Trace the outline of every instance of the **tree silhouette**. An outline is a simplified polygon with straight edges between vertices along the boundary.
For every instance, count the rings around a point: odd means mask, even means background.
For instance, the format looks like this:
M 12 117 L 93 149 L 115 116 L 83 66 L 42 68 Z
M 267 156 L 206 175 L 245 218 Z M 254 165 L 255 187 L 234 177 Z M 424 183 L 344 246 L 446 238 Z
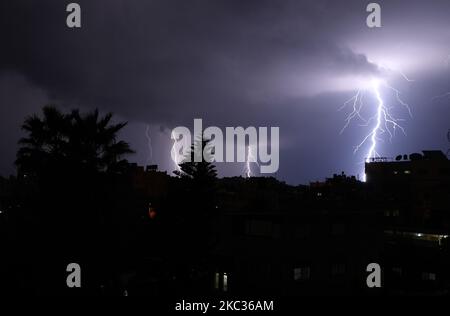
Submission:
M 38 176 L 62 164 L 66 166 L 77 167 L 96 172 L 117 172 L 123 169 L 126 162 L 122 157 L 133 152 L 125 141 L 117 141 L 117 134 L 127 123 L 112 124 L 112 113 L 100 118 L 98 110 L 81 116 L 78 110 L 73 111 L 69 114 L 63 114 L 54 107 L 47 106 L 43 108 L 43 118 L 34 115 L 26 119 L 22 127 L 27 135 L 19 141 L 20 147 L 17 156 L 16 164 L 20 173 L 32 176 Z
M 179 164 L 181 171 L 175 171 L 174 173 L 179 176 L 183 178 L 187 178 L 193 180 L 197 184 L 204 186 L 207 186 L 213 184 L 217 178 L 217 172 L 214 164 L 211 163 L 208 159 L 211 155 L 212 148 L 210 146 L 210 140 L 202 138 L 195 141 L 191 147 L 190 151 L 180 165 Z M 205 153 L 206 159 L 201 159 L 200 163 L 195 161 L 195 149 L 199 147 L 201 148 L 201 154 Z M 200 158 L 204 158 L 203 156 Z
M 177 253 L 184 254 L 184 258 L 189 258 L 187 266 L 196 266 L 209 255 L 216 240 L 216 232 L 213 231 L 213 223 L 216 219 L 218 215 L 218 211 L 216 207 L 216 187 L 217 173 L 215 165 L 210 160 L 212 149 L 210 145 L 210 140 L 202 138 L 196 140 L 180 166 L 181 171 L 174 172 L 181 178 L 181 186 L 177 192 L 178 199 L 174 203 L 173 209 L 178 211 L 181 221 L 179 221 L 180 226 L 177 228 L 180 238 Z M 195 161 L 195 148 L 202 148 L 201 154 L 205 153 L 205 158 L 198 162 Z M 188 250 L 190 254 L 183 252 Z
M 27 118 L 22 126 L 25 136 L 21 139 L 16 161 L 19 177 L 30 188 L 36 188 L 34 195 L 19 211 L 30 223 L 29 229 L 24 230 L 21 237 L 23 248 L 28 248 L 28 253 L 43 257 L 39 266 L 47 277 L 39 283 L 43 290 L 58 291 L 58 287 L 63 286 L 55 273 L 70 262 L 83 263 L 88 272 L 86 291 L 99 288 L 98 282 L 102 282 L 100 277 L 95 277 L 109 272 L 103 269 L 115 254 L 119 236 L 118 232 L 124 220 L 124 215 L 128 209 L 123 188 L 126 178 L 126 168 L 128 164 L 124 156 L 133 152 L 127 143 L 118 139 L 118 133 L 127 123 L 112 123 L 112 113 L 101 116 L 97 110 L 84 114 L 77 110 L 64 114 L 54 107 L 47 106 L 43 108 L 42 116 L 34 115 Z

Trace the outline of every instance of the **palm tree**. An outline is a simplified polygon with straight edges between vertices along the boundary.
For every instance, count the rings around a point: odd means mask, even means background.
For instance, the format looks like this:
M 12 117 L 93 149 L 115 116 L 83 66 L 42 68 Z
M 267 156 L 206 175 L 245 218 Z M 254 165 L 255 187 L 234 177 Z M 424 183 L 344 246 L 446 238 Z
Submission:
M 30 222 L 30 229 L 24 230 L 23 240 L 33 241 L 27 249 L 32 252 L 37 246 L 44 259 L 40 268 L 44 269 L 49 263 L 72 260 L 79 262 L 84 259 L 90 267 L 97 268 L 96 262 L 102 262 L 115 255 L 114 250 L 118 243 L 120 226 L 124 220 L 124 215 L 128 210 L 122 188 L 123 184 L 127 183 L 125 169 L 127 162 L 123 157 L 133 152 L 126 142 L 119 140 L 118 134 L 127 124 L 112 122 L 112 114 L 100 115 L 98 110 L 83 114 L 76 110 L 68 113 L 63 113 L 54 107 L 44 107 L 41 116 L 33 115 L 27 118 L 22 126 L 25 136 L 19 142 L 20 146 L 16 162 L 20 178 L 31 191 L 29 202 L 16 213 Z M 49 286 L 58 289 L 57 275 L 47 272 L 50 277 Z M 93 278 L 88 278 L 87 282 L 98 282 Z
M 63 114 L 54 107 L 48 106 L 43 108 L 43 118 L 33 115 L 27 118 L 22 126 L 27 136 L 19 140 L 20 148 L 17 155 L 16 164 L 21 174 L 38 176 L 58 166 L 63 167 L 73 166 L 96 172 L 117 172 L 123 169 L 127 162 L 122 157 L 133 152 L 127 143 L 117 139 L 118 132 L 128 124 L 126 123 L 112 124 L 112 113 L 100 117 L 98 110 L 82 115 L 76 109 L 69 114 Z
M 70 146 L 69 151 L 71 157 L 85 164 L 94 170 L 105 172 L 116 172 L 121 170 L 127 162 L 123 157 L 134 152 L 126 142 L 117 139 L 117 133 L 125 127 L 128 123 L 111 124 L 112 116 L 111 112 L 100 118 L 98 110 L 95 111 L 83 116 L 77 111 L 73 111 L 71 115 L 71 131 L 69 139 Z
M 43 107 L 43 119 L 36 115 L 33 115 L 27 118 L 22 126 L 22 130 L 28 135 L 19 141 L 20 148 L 17 154 L 16 164 L 19 169 L 19 173 L 26 175 L 33 175 L 37 176 L 46 170 L 51 165 L 53 161 L 63 158 L 64 149 L 68 139 L 67 135 L 70 124 L 69 118 L 53 107 Z

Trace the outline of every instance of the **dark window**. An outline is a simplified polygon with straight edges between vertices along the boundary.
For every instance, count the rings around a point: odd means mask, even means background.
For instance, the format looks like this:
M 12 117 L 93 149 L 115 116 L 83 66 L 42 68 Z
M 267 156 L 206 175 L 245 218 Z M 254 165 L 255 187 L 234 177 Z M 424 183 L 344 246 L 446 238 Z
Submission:
M 333 276 L 341 276 L 345 274 L 346 272 L 346 265 L 341 263 L 337 264 L 333 264 L 332 267 L 332 271 L 331 271 Z
M 341 235 L 345 234 L 345 228 L 346 230 L 345 224 L 340 223 L 336 223 L 332 225 L 331 230 L 331 234 L 334 235 Z
M 246 234 L 250 236 L 270 237 L 274 237 L 278 235 L 279 231 L 279 225 L 274 224 L 270 221 L 264 220 L 250 220 L 246 222 Z
M 423 273 L 422 274 L 422 280 L 425 281 L 436 281 L 437 277 L 435 273 L 425 272 Z
M 294 279 L 295 281 L 308 280 L 311 278 L 311 268 L 308 266 L 301 266 L 303 267 L 298 267 L 294 269 Z

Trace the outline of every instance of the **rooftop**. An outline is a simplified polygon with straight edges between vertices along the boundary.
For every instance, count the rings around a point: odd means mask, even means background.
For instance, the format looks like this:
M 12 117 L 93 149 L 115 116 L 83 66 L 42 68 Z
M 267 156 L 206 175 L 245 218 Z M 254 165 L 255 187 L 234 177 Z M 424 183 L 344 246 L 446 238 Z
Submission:
M 438 161 L 448 160 L 447 156 L 443 152 L 439 150 L 423 150 L 422 154 L 418 153 L 414 153 L 409 155 L 399 155 L 395 158 L 383 157 L 376 157 L 367 159 L 367 163 L 377 163 L 398 162 L 407 162 L 425 160 L 434 160 L 432 161 L 440 160 Z

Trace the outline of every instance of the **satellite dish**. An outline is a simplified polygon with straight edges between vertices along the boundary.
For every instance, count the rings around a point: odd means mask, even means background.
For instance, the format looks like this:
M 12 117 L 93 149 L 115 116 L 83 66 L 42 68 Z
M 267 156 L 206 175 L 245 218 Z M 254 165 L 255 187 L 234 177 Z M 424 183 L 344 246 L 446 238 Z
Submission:
M 423 158 L 424 157 L 420 154 L 418 153 L 414 153 L 410 155 L 410 160 L 413 161 L 422 160 Z
M 395 160 L 397 161 L 401 161 L 403 157 L 401 156 L 403 155 L 398 155 Z

